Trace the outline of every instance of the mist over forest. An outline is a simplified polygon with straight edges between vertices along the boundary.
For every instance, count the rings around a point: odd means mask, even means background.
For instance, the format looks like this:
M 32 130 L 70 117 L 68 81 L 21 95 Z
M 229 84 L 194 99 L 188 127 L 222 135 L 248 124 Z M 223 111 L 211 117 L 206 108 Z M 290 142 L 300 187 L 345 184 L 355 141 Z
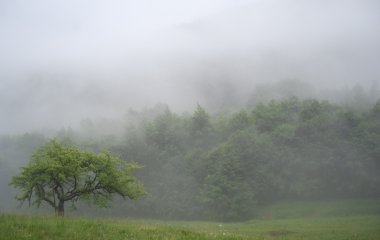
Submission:
M 286 80 L 297 80 L 309 84 L 316 91 L 315 95 L 321 92 L 349 89 L 359 85 L 367 90 L 379 81 L 379 43 L 380 35 L 376 24 L 380 19 L 378 2 L 369 0 L 361 1 L 356 0 L 312 1 L 303 2 L 294 0 L 278 1 L 243 0 L 235 1 L 141 1 L 137 2 L 127 1 L 67 1 L 59 3 L 40 0 L 36 2 L 4 1 L 0 2 L 0 42 L 1 116 L 0 133 L 21 133 L 26 131 L 76 126 L 85 118 L 122 118 L 129 108 L 138 109 L 149 108 L 158 103 L 168 104 L 176 112 L 192 111 L 198 103 L 214 112 L 224 108 L 243 107 L 254 96 L 257 85 L 270 84 Z
M 322 0 L 300 1 L 294 0 L 176 1 L 172 0 L 150 1 L 69 1 L 57 2 L 42 0 L 28 1 L 0 1 L 0 200 L 0 211 L 14 211 L 18 208 L 13 196 L 18 192 L 7 184 L 28 161 L 32 153 L 51 138 L 97 152 L 107 149 L 128 162 L 137 162 L 145 166 L 136 173 L 149 194 L 143 201 L 122 203 L 120 199 L 113 200 L 116 207 L 92 214 L 175 219 L 200 219 L 230 221 L 251 219 L 258 207 L 278 201 L 351 198 L 378 198 L 380 194 L 380 30 L 380 2 L 373 0 Z M 88 206 L 82 206 L 78 214 L 88 214 Z

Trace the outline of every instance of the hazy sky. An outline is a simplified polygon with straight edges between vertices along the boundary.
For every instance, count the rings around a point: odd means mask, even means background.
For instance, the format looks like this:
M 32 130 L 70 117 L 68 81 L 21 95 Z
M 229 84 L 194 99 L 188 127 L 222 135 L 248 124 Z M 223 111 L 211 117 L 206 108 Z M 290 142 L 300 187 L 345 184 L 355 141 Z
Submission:
M 228 90 L 237 95 L 248 95 L 256 83 L 280 81 L 286 79 L 297 79 L 311 83 L 316 86 L 331 87 L 351 86 L 356 83 L 369 84 L 380 79 L 380 1 L 372 0 L 196 0 L 189 1 L 173 0 L 106 1 L 96 0 L 67 0 L 63 1 L 39 0 L 0 0 L 0 122 L 0 133 L 24 131 L 35 128 L 69 126 L 86 117 L 121 117 L 129 107 L 139 108 L 153 105 L 158 102 L 165 102 L 178 111 L 192 108 L 198 103 L 213 101 L 213 96 L 229 96 Z

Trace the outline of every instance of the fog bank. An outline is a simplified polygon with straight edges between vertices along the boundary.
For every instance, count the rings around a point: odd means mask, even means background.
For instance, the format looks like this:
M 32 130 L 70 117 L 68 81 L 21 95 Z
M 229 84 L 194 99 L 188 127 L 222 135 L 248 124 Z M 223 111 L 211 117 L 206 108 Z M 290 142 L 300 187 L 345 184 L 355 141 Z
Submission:
M 0 1 L 0 115 L 0 133 L 24 132 L 33 129 L 66 127 L 79 124 L 80 120 L 88 117 L 117 119 L 123 117 L 128 109 L 149 107 L 159 102 L 167 103 L 175 110 L 180 112 L 192 109 L 199 103 L 214 109 L 226 105 L 244 105 L 255 91 L 255 86 L 290 79 L 297 79 L 307 83 L 318 89 L 340 89 L 358 84 L 369 87 L 380 78 L 380 32 L 377 24 L 380 20 L 380 2 L 373 0 L 300 1 L 294 0 L 182 1 L 165 0 L 157 1 L 75 1 L 53 2 L 45 0 L 29 1 Z

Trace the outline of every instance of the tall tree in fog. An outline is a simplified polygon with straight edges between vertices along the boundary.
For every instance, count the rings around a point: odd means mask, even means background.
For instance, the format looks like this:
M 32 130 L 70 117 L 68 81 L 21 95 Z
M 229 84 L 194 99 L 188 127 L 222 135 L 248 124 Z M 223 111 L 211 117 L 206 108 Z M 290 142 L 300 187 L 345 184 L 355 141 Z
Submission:
M 63 146 L 55 140 L 52 140 L 45 145 L 41 147 L 32 155 L 32 159 L 26 167 L 23 167 L 20 174 L 12 178 L 11 184 L 22 191 L 17 197 L 18 200 L 23 201 L 27 200 L 29 204 L 33 203 L 40 207 L 42 202 L 45 202 L 54 208 L 56 215 L 60 216 L 64 216 L 64 206 L 65 202 L 70 201 L 74 204 L 77 200 L 88 200 L 101 207 L 105 207 L 114 194 L 119 195 L 124 198 L 136 199 L 145 194 L 142 185 L 138 183 L 132 174 L 139 166 L 135 164 L 123 164 L 121 160 L 111 155 L 107 152 L 96 154 L 89 152 L 84 152 L 75 147 L 69 147 Z

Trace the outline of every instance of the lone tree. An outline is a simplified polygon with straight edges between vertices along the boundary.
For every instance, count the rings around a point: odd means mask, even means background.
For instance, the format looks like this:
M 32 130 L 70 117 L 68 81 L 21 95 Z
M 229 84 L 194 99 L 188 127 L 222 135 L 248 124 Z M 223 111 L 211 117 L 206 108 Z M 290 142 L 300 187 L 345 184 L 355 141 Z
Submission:
M 65 202 L 70 201 L 74 204 L 79 200 L 86 200 L 101 207 L 106 207 L 114 195 L 119 195 L 124 198 L 136 199 L 143 196 L 145 193 L 143 186 L 135 180 L 132 174 L 140 165 L 134 164 L 126 164 L 118 158 L 113 156 L 108 152 L 104 152 L 97 154 L 87 151 L 82 151 L 76 147 L 61 145 L 57 140 L 50 140 L 48 143 L 36 150 L 27 166 L 23 167 L 19 175 L 12 178 L 11 185 L 21 189 L 21 193 L 15 197 L 22 202 L 27 201 L 31 204 L 35 204 L 38 208 L 43 201 L 47 203 L 55 209 L 55 214 L 59 216 L 64 216 L 64 206 Z

